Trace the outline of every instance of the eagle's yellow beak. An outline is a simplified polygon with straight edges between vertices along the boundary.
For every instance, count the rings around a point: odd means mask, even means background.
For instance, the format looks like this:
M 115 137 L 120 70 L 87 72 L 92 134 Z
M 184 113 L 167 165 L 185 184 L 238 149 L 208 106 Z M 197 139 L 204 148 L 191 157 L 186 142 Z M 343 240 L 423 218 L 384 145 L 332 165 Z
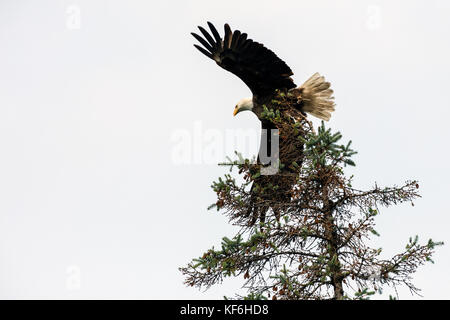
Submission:
M 239 111 L 238 107 L 236 106 L 233 112 L 233 116 L 237 116 L 236 115 Z

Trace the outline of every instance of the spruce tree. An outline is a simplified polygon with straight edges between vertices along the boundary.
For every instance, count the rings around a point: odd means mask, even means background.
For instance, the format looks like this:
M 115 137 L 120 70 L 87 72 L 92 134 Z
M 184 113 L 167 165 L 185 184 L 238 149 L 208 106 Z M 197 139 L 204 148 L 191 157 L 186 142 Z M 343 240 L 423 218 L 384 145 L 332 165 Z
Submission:
M 353 186 L 353 177 L 345 174 L 344 167 L 356 165 L 351 157 L 356 153 L 351 147 L 351 143 L 341 144 L 342 135 L 327 129 L 323 122 L 316 131 L 305 116 L 292 123 L 280 112 L 267 110 L 267 115 L 280 129 L 280 139 L 293 139 L 293 143 L 302 143 L 304 157 L 301 164 L 284 159 L 284 163 L 279 163 L 279 178 L 276 185 L 261 186 L 258 190 L 266 195 L 268 190 L 276 196 L 284 176 L 296 176 L 297 182 L 288 197 L 281 195 L 270 200 L 262 196 L 256 202 L 250 193 L 251 184 L 261 175 L 261 166 L 239 156 L 236 160 L 221 164 L 236 170 L 243 178 L 240 184 L 230 172 L 214 182 L 211 187 L 217 195 L 217 202 L 211 206 L 229 218 L 230 223 L 239 226 L 239 231 L 232 237 L 223 237 L 220 248 L 212 247 L 180 270 L 185 276 L 185 283 L 189 286 L 204 288 L 220 283 L 227 277 L 243 277 L 248 294 L 244 296 L 235 295 L 239 299 L 366 299 L 387 287 L 393 287 L 395 294 L 393 298 L 397 298 L 396 288 L 400 285 L 407 286 L 414 295 L 421 291 L 412 283 L 412 276 L 419 266 L 430 260 L 436 247 L 443 243 L 431 240 L 420 244 L 417 236 L 411 237 L 406 243 L 404 251 L 387 259 L 382 257 L 382 248 L 371 248 L 367 243 L 370 237 L 379 235 L 375 228 L 375 219 L 380 213 L 382 208 L 406 202 L 410 202 L 419 197 L 417 181 L 408 181 L 399 186 L 381 187 L 375 184 L 371 190 L 359 190 Z M 248 216 L 249 206 L 277 208 L 276 214 L 269 214 L 263 219 L 254 224 L 254 217 Z

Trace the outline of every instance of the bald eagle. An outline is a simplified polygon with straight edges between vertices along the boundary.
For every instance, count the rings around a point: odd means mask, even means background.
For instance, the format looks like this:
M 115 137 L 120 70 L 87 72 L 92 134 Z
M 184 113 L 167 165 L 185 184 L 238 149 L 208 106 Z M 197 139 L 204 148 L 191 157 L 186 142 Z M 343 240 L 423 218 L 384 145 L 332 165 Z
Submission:
M 262 123 L 262 134 L 258 162 L 267 165 L 262 159 L 261 155 L 267 155 L 276 154 L 282 164 L 287 158 L 301 165 L 303 145 L 282 138 L 278 150 L 271 150 L 274 139 L 283 136 L 283 132 L 279 132 L 280 127 L 264 117 L 264 111 L 270 109 L 275 110 L 279 109 L 283 112 L 295 111 L 304 116 L 308 113 L 320 119 L 328 121 L 335 107 L 333 93 L 330 84 L 318 73 L 313 74 L 303 85 L 297 87 L 291 77 L 293 73 L 289 66 L 274 53 L 262 44 L 248 38 L 246 33 L 236 30 L 232 32 L 228 24 L 224 24 L 224 37 L 222 38 L 212 23 L 207 22 L 210 33 L 200 26 L 198 27 L 203 37 L 195 33 L 190 33 L 202 46 L 194 44 L 197 49 L 224 69 L 236 75 L 249 87 L 253 96 L 239 100 L 233 111 L 234 116 L 243 111 L 252 111 Z M 248 214 L 253 213 L 252 224 L 259 217 L 263 222 L 267 209 L 271 207 L 278 219 L 279 210 L 273 200 L 276 198 L 278 203 L 280 202 L 280 193 L 282 201 L 288 200 L 290 190 L 296 181 L 295 175 L 287 180 L 280 180 L 280 176 L 284 174 L 282 171 L 275 174 L 263 175 L 254 180 L 251 191 L 253 205 L 249 207 Z M 281 110 L 278 105 L 273 102 L 281 95 L 289 98 L 291 107 L 289 111 L 285 109 Z M 274 192 L 255 192 L 256 188 L 261 190 L 265 185 L 278 185 L 277 197 L 274 197 Z M 290 114 L 291 119 L 295 119 L 295 114 Z M 273 159 L 265 156 L 264 159 Z M 256 205 L 257 201 L 261 205 Z

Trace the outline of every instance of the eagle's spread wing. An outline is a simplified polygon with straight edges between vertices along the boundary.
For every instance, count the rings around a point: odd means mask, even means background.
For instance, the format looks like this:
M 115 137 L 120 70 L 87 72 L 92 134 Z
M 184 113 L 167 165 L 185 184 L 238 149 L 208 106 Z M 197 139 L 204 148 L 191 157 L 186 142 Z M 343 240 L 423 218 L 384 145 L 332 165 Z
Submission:
M 232 32 L 228 24 L 225 24 L 225 35 L 222 40 L 213 23 L 207 22 L 212 34 L 210 34 L 202 27 L 198 27 L 204 38 L 195 33 L 191 33 L 204 47 L 198 45 L 194 45 L 196 48 L 208 57 L 216 61 L 218 65 L 236 75 L 247 84 L 254 95 L 259 95 L 270 94 L 276 89 L 290 89 L 296 87 L 290 76 L 294 74 L 284 61 L 277 57 L 277 55 L 259 43 L 247 38 L 247 34 L 236 30 Z

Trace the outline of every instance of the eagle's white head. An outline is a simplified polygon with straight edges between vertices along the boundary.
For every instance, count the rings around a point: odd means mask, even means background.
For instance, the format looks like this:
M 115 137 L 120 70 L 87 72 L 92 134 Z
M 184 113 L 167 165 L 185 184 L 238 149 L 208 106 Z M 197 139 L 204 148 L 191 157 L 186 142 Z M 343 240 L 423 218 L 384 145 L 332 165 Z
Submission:
M 244 98 L 240 100 L 239 101 L 235 107 L 233 114 L 234 116 L 240 112 L 243 111 L 248 110 L 252 110 L 254 105 L 253 104 L 253 99 L 251 98 Z

